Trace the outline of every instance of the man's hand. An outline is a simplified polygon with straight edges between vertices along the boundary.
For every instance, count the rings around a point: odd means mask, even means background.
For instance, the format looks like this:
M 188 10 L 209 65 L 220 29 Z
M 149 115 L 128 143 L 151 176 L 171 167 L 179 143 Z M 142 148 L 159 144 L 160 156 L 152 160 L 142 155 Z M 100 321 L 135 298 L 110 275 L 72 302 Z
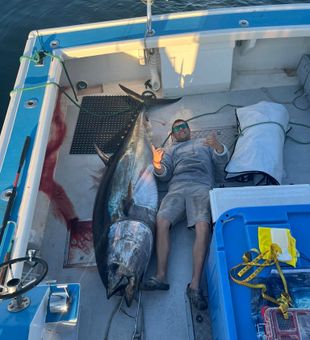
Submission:
M 161 161 L 163 157 L 164 153 L 164 149 L 162 148 L 158 148 L 156 149 L 154 145 L 151 145 L 153 156 L 153 165 L 155 169 L 160 170 L 162 168 L 161 163 Z
M 223 146 L 217 139 L 215 131 L 211 131 L 213 132 L 207 136 L 205 141 L 205 145 L 207 145 L 214 149 L 216 152 L 220 154 L 224 152 L 224 148 Z

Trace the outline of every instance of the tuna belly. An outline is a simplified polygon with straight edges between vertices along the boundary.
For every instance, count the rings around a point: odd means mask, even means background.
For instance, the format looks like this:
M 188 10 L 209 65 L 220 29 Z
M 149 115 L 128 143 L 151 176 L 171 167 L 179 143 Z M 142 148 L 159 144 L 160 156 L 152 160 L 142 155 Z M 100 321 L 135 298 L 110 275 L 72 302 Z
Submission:
M 139 287 L 139 284 L 147 268 L 151 254 L 153 242 L 153 235 L 151 229 L 145 224 L 139 221 L 127 220 L 123 220 L 115 223 L 110 227 L 108 238 L 108 260 L 107 264 L 108 274 L 108 278 L 107 297 L 109 298 L 113 295 L 118 292 L 125 297 L 127 304 L 129 307 Z

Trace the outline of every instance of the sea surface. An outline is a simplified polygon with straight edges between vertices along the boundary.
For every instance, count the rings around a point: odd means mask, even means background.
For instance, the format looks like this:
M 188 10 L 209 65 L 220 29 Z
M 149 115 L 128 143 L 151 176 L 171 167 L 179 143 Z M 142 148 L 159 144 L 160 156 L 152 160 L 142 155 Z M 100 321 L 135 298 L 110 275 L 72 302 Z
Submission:
M 24 48 L 29 32 L 33 30 L 46 28 L 80 24 L 92 22 L 142 16 L 146 16 L 146 7 L 142 0 L 48 0 L 44 1 L 38 0 L 1 0 L 0 25 L 1 66 L 0 69 L 0 127 L 2 126 L 9 101 L 9 93 L 13 88 L 19 65 L 19 58 L 23 53 Z M 170 13 L 223 7 L 294 3 L 310 3 L 310 1 L 300 0 L 296 1 L 262 0 L 211 0 L 207 1 L 199 0 L 154 0 L 153 9 L 154 14 Z

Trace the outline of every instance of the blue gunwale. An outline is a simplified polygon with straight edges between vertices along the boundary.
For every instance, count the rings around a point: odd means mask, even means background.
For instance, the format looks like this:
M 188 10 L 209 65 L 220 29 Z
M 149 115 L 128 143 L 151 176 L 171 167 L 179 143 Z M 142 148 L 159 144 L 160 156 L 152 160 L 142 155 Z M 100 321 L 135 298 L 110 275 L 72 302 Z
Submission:
M 252 7 L 252 11 L 245 7 L 244 11 L 234 8 L 231 13 L 218 10 L 202 12 L 200 16 L 196 15 L 170 18 L 169 15 L 163 19 L 157 16 L 152 25 L 156 32 L 155 37 L 161 37 L 188 33 L 213 32 L 224 30 L 245 31 L 243 30 L 273 27 L 277 28 L 288 27 L 306 26 L 310 25 L 310 6 L 298 6 L 290 6 L 285 9 L 274 9 L 278 6 L 264 6 Z M 18 166 L 19 158 L 26 136 L 30 135 L 32 139 L 30 150 L 25 163 L 22 177 L 21 177 L 11 219 L 16 221 L 19 207 L 21 201 L 32 151 L 46 86 L 29 91 L 22 92 L 17 110 L 13 128 L 7 150 L 0 173 L 0 193 L 12 185 Z M 47 34 L 42 31 L 42 35 L 36 37 L 32 53 L 44 49 L 52 54 L 53 50 L 50 46 L 50 41 L 59 40 L 58 50 L 78 46 L 86 46 L 101 43 L 107 43 L 140 39 L 144 39 L 145 29 L 145 23 L 132 21 L 127 24 L 118 20 L 115 25 L 109 25 L 102 27 L 88 27 L 80 30 L 73 26 L 72 30 Z M 28 70 L 24 80 L 24 88 L 37 86 L 47 82 L 51 61 L 47 56 L 43 66 L 37 68 L 33 63 L 29 62 Z M 0 248 L 0 261 L 2 260 L 9 244 L 9 240 L 12 235 L 8 232 L 7 239 Z M 24 103 L 35 98 L 38 102 L 37 107 L 29 109 L 25 107 Z M 0 199 L 0 220 L 2 221 L 7 203 Z M 239 20 L 246 20 L 250 23 L 248 28 L 240 27 Z
M 269 12 L 263 11 L 236 13 L 229 13 L 213 15 L 207 14 L 197 17 L 176 18 L 153 21 L 152 27 L 155 31 L 155 37 L 162 37 L 171 35 L 215 31 L 219 30 L 244 29 L 239 23 L 240 20 L 246 20 L 250 23 L 248 29 L 256 28 L 297 26 L 304 25 L 310 25 L 310 8 L 307 10 L 301 9 L 289 10 L 281 10 Z M 56 33 L 49 37 L 44 41 L 45 37 L 43 36 L 44 47 L 50 50 L 49 43 L 52 40 L 58 40 L 60 44 L 58 48 L 65 48 L 102 43 L 117 42 L 126 40 L 143 39 L 145 32 L 145 23 L 130 23 L 126 25 L 108 27 L 90 28 L 83 31 L 79 31 Z

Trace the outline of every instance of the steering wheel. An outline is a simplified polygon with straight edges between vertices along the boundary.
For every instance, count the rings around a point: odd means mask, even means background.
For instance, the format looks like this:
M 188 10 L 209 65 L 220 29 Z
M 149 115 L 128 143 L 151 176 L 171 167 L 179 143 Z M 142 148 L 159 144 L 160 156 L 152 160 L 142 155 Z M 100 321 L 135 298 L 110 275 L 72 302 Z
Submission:
M 24 293 L 28 291 L 37 285 L 43 280 L 46 275 L 48 271 L 48 265 L 46 261 L 40 258 L 29 255 L 28 256 L 19 258 L 12 259 L 0 264 L 0 276 L 5 277 L 8 270 L 11 274 L 11 279 L 5 283 L 0 285 L 0 299 L 8 299 L 13 298 Z M 29 270 L 23 274 L 22 278 L 14 278 L 12 268 L 13 265 L 21 265 L 21 264 L 30 266 Z M 36 268 L 35 276 L 29 280 L 30 275 Z

